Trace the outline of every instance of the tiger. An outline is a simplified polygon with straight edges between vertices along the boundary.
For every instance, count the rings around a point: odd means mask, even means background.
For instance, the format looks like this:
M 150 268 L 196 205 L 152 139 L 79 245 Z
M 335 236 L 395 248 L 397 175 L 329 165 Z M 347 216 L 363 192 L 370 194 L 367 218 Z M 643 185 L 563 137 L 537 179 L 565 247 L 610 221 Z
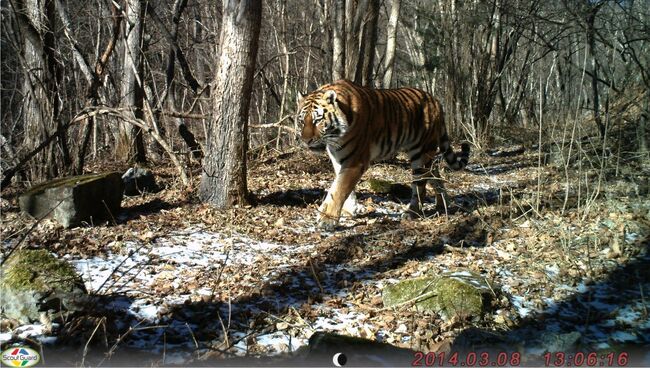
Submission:
M 313 151 L 327 152 L 335 172 L 335 178 L 318 210 L 317 223 L 319 228 L 332 231 L 336 228 L 342 213 L 353 216 L 362 214 L 366 208 L 357 202 L 355 187 L 372 162 L 394 157 L 397 152 L 405 151 L 409 157 L 412 174 L 411 199 L 402 216 L 412 219 L 423 215 L 423 200 L 426 194 L 426 182 L 430 181 L 436 191 L 436 210 L 444 211 L 447 202 L 445 190 L 437 168 L 433 163 L 438 147 L 450 169 L 459 170 L 467 165 L 470 152 L 469 143 L 463 143 L 459 155 L 453 151 L 446 129 L 443 110 L 440 102 L 427 92 L 415 88 L 375 89 L 360 86 L 348 80 L 341 80 L 325 85 L 306 95 L 298 92 L 295 122 L 304 146 Z

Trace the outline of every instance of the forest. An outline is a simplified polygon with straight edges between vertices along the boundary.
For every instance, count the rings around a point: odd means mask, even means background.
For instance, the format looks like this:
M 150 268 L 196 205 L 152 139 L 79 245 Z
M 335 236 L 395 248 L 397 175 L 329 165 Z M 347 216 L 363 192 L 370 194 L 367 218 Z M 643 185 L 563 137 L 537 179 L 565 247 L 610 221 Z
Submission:
M 650 0 L 0 0 L 0 266 L 0 348 L 5 365 L 23 347 L 22 366 L 221 366 L 650 366 L 650 252 Z M 360 146 L 376 135 L 393 146 L 392 133 L 407 135 L 385 112 L 411 117 L 412 96 L 432 96 L 438 101 L 458 168 L 443 147 L 431 163 L 428 193 L 419 188 L 417 156 L 403 152 L 371 157 L 347 192 L 337 193 L 349 168 L 331 152 L 344 149 L 342 142 L 327 144 L 327 152 L 316 152 L 306 145 L 307 124 L 331 113 L 303 111 L 321 90 L 353 125 L 367 123 L 360 136 L 339 135 Z M 319 88 L 344 79 L 360 98 L 348 112 L 346 89 Z M 323 225 L 333 202 L 343 206 L 343 216 Z M 359 212 L 345 213 L 352 196 Z M 417 200 L 417 216 L 405 216 Z

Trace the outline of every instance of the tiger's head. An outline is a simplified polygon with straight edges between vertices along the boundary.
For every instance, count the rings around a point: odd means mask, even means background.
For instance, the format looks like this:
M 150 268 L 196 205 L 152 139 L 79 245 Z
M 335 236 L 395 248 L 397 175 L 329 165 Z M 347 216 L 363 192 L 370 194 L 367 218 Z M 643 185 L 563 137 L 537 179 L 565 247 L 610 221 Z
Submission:
M 299 93 L 297 97 L 297 105 L 296 126 L 301 127 L 301 138 L 303 142 L 310 150 L 319 151 L 324 150 L 327 146 L 336 147 L 340 146 L 340 137 L 344 135 L 347 130 L 348 126 L 347 118 L 339 106 L 337 100 L 337 93 L 333 90 L 320 90 L 305 96 Z

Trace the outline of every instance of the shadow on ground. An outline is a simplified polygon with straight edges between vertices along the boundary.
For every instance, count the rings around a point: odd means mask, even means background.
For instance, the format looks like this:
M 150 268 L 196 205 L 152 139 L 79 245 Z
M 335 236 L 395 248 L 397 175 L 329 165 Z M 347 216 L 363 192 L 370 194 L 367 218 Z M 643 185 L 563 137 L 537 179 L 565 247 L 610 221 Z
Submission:
M 454 202 L 463 202 L 464 198 L 475 197 L 471 205 L 463 206 L 465 213 L 459 221 L 447 221 L 424 235 L 418 230 L 396 221 L 380 221 L 366 226 L 362 233 L 340 236 L 331 242 L 331 246 L 313 257 L 309 263 L 285 269 L 263 285 L 258 293 L 229 302 L 196 302 L 172 307 L 168 317 L 156 325 L 146 325 L 127 313 L 115 316 L 107 323 L 106 331 L 91 329 L 92 335 L 80 333 L 71 345 L 82 346 L 89 340 L 86 363 L 90 365 L 128 366 L 139 365 L 172 365 L 180 352 L 190 356 L 213 356 L 208 359 L 191 361 L 191 365 L 229 365 L 332 366 L 330 357 L 317 359 L 307 354 L 269 358 L 244 358 L 234 357 L 231 350 L 219 348 L 219 344 L 228 338 L 231 346 L 256 334 L 270 331 L 260 330 L 259 320 L 270 315 L 279 315 L 291 308 L 299 309 L 304 303 L 312 303 L 348 290 L 347 285 L 370 280 L 379 273 L 399 268 L 407 262 L 435 257 L 443 251 L 445 243 L 455 244 L 467 239 L 469 234 L 483 234 L 483 222 L 471 209 L 496 203 L 499 199 L 499 193 L 494 191 L 478 192 L 455 197 Z M 451 350 L 460 352 L 501 351 L 512 352 L 544 343 L 541 339 L 545 332 L 559 336 L 576 332 L 580 334 L 575 344 L 559 347 L 559 351 L 566 353 L 589 345 L 595 333 L 608 334 L 607 326 L 600 323 L 608 317 L 596 303 L 607 304 L 610 311 L 633 303 L 644 302 L 643 288 L 639 289 L 639 285 L 650 285 L 650 260 L 646 254 L 645 258 L 634 259 L 609 274 L 606 279 L 550 307 L 542 314 L 522 321 L 508 330 L 499 332 L 470 328 L 463 332 L 454 341 Z M 320 200 L 324 192 L 316 189 L 306 192 L 302 190 L 283 194 L 273 193 L 260 199 L 262 204 L 306 206 Z M 46 365 L 78 365 L 84 355 L 84 348 L 45 347 Z M 632 363 L 648 363 L 635 349 L 647 349 L 650 344 L 649 331 L 640 331 L 640 345 L 630 346 L 620 345 L 614 349 L 630 349 Z M 360 254 L 376 246 L 390 247 L 388 252 L 365 263 L 359 268 L 351 266 Z M 129 309 L 134 301 L 122 295 L 107 296 L 98 310 L 115 303 L 124 303 L 123 309 Z M 413 361 L 389 356 L 383 358 L 392 365 L 411 366 Z M 599 289 L 617 290 L 615 300 L 602 300 Z M 145 345 L 150 352 L 135 351 L 125 347 L 134 340 Z M 224 333 L 224 320 L 232 331 L 244 331 L 242 337 Z M 325 273 L 325 277 L 318 282 L 313 278 L 314 269 Z M 399 244 L 376 242 L 383 237 L 399 240 Z M 485 246 L 478 235 L 476 241 L 465 243 L 470 246 Z M 162 202 L 153 205 L 158 211 L 170 204 Z M 347 272 L 336 272 L 338 266 L 349 265 Z M 358 351 L 341 351 L 347 355 L 354 356 Z M 348 361 L 347 366 L 355 366 L 356 361 Z M 534 366 L 545 362 L 535 361 Z

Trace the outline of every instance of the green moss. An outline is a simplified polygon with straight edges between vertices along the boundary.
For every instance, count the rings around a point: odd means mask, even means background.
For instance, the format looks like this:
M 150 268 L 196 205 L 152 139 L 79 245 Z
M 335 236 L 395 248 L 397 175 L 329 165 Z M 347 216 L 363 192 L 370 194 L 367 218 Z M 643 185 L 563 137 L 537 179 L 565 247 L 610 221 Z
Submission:
M 65 285 L 71 283 L 78 283 L 80 279 L 73 266 L 66 262 L 55 258 L 51 253 L 44 249 L 32 250 L 17 250 L 7 261 L 3 267 L 2 277 L 0 277 L 0 287 L 20 290 L 27 289 L 42 291 L 49 290 L 54 284 L 61 285 Z
M 454 316 L 477 317 L 483 314 L 489 305 L 489 299 L 492 294 L 490 287 L 481 276 L 466 271 L 464 272 L 448 272 L 441 275 L 405 280 L 393 285 L 386 286 L 383 291 L 383 297 L 384 305 L 388 307 L 404 307 L 415 306 L 416 309 L 433 311 L 448 319 Z
M 437 293 L 435 289 L 438 278 L 434 277 L 425 277 L 423 278 L 411 279 L 402 281 L 396 284 L 390 285 L 385 287 L 382 293 L 384 305 L 388 307 L 396 306 L 405 303 L 418 297 L 417 306 L 425 310 L 438 310 Z
M 31 187 L 30 189 L 26 191 L 23 195 L 31 195 L 42 192 L 48 189 L 61 186 L 72 186 L 81 184 L 106 177 L 115 174 L 122 175 L 117 172 L 107 172 L 109 173 L 94 174 L 90 174 L 68 177 L 56 179 L 44 182 Z
M 390 193 L 393 184 L 392 182 L 380 179 L 371 178 L 367 180 L 371 190 L 376 193 L 386 194 Z
M 400 183 L 395 183 L 381 179 L 371 178 L 367 180 L 371 190 L 372 191 L 379 194 L 391 194 L 399 198 L 405 198 L 410 197 L 411 193 L 411 187 Z
M 481 292 L 475 286 L 462 281 L 456 278 L 441 278 L 437 285 L 438 297 L 438 301 L 440 308 L 440 312 L 448 317 L 456 315 L 465 316 L 476 316 L 482 314 L 483 310 L 483 297 Z

